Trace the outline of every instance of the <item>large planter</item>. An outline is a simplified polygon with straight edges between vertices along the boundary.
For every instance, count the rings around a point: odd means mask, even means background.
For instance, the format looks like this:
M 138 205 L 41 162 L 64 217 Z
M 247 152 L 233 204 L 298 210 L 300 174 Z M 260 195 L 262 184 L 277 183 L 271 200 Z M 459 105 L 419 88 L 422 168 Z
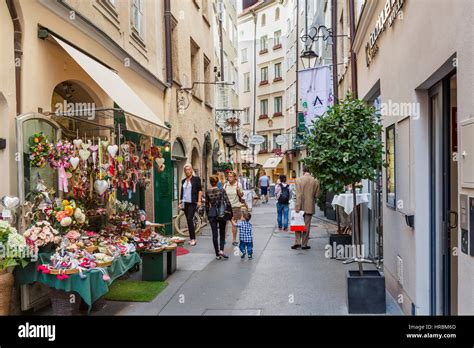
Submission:
M 0 315 L 10 315 L 10 306 L 11 302 L 14 279 L 12 273 L 5 271 L 0 271 Z
M 376 270 L 372 270 L 364 271 L 364 275 L 361 276 L 358 270 L 354 271 L 349 270 L 347 274 L 348 296 L 348 310 L 349 314 L 381 314 L 386 312 L 385 278 L 383 274 Z

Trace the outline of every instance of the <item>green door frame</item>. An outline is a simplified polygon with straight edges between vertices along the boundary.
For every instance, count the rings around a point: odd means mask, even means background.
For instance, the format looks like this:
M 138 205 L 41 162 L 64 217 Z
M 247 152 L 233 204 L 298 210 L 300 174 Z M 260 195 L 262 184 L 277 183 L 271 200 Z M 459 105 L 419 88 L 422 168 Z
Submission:
M 155 222 L 165 224 L 165 235 L 173 235 L 172 218 L 173 180 L 173 164 L 171 160 L 171 151 L 166 152 L 163 150 L 163 146 L 167 143 L 161 139 L 153 138 L 153 144 L 162 147 L 162 153 L 164 159 L 165 169 L 163 172 L 158 172 L 155 166 L 154 171 L 154 200 Z

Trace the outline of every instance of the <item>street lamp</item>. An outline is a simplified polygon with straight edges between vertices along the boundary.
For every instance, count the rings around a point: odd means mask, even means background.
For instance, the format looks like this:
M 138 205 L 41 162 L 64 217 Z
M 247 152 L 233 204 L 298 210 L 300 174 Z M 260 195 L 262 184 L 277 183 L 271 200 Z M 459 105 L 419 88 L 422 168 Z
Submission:
M 310 49 L 310 48 L 303 51 L 300 57 L 303 64 L 303 68 L 305 69 L 314 68 L 316 65 L 317 58 L 319 57 L 314 50 Z

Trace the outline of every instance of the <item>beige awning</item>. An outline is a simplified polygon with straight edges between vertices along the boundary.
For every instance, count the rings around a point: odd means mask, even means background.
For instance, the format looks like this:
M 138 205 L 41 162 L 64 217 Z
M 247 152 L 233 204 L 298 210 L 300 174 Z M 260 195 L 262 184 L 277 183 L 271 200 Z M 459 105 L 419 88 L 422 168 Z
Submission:
M 57 42 L 84 70 L 110 97 L 125 113 L 126 124 L 127 130 L 135 132 L 168 141 L 170 140 L 170 132 L 161 119 L 147 106 L 133 90 L 118 74 L 97 61 L 91 58 L 62 40 L 50 34 Z
M 282 157 L 270 157 L 272 158 L 268 158 L 263 165 L 263 168 L 266 169 L 272 169 L 276 168 L 281 161 L 282 161 Z

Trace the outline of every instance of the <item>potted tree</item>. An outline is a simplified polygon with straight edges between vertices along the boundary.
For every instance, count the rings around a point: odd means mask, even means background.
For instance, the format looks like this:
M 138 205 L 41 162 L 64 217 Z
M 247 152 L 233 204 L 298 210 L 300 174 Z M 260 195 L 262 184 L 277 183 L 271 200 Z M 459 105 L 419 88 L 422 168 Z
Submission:
M 354 99 L 349 93 L 345 99 L 339 101 L 339 103 L 329 108 L 326 114 L 315 120 L 310 133 L 304 140 L 307 150 L 307 156 L 304 161 L 313 174 L 317 177 L 328 190 L 337 194 L 345 191 L 345 186 L 350 185 L 352 189 L 354 207 L 356 207 L 356 185 L 364 179 L 375 180 L 377 171 L 384 164 L 383 157 L 383 146 L 380 135 L 383 129 L 375 112 L 375 108 L 367 105 L 363 100 Z M 357 271 L 349 270 L 347 276 L 349 313 L 385 313 L 385 279 L 383 274 L 376 270 L 364 271 L 359 255 L 354 255 L 359 266 Z M 361 240 L 361 233 L 359 229 L 359 218 L 358 209 L 354 208 L 353 239 L 353 250 L 363 250 Z

